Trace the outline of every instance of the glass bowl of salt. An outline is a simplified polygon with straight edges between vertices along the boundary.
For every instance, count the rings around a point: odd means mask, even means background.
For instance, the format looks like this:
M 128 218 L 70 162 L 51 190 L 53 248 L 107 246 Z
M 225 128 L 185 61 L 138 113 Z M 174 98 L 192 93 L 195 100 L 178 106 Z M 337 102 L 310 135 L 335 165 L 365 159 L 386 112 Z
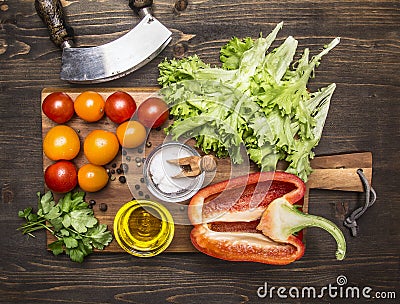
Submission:
M 203 171 L 200 175 L 193 177 L 188 177 L 174 178 L 183 170 L 180 166 L 167 162 L 169 160 L 192 156 L 200 156 L 200 154 L 193 148 L 182 143 L 173 141 L 161 144 L 152 151 L 146 159 L 143 169 L 143 172 L 147 187 L 152 194 L 159 199 L 166 202 L 182 202 L 189 199 L 202 188 L 206 174 Z

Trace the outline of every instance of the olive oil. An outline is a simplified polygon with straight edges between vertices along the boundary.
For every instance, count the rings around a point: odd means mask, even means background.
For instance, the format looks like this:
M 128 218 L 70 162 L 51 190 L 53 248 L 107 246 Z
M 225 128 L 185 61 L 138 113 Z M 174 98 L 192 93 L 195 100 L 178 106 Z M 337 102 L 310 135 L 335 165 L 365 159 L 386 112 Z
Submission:
M 114 234 L 118 243 L 124 250 L 133 255 L 141 257 L 150 257 L 159 254 L 167 248 L 171 242 L 174 234 L 174 224 L 172 216 L 166 208 L 162 205 L 154 202 L 142 200 L 136 200 L 127 203 L 119 210 L 114 220 Z

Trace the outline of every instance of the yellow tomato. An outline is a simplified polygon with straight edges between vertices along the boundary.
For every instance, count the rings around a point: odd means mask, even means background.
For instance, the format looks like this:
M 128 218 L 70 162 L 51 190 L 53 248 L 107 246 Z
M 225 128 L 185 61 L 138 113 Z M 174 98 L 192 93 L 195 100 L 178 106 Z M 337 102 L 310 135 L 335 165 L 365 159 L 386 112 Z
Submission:
M 85 138 L 84 143 L 84 153 L 89 162 L 96 165 L 104 165 L 112 161 L 116 156 L 119 150 L 119 143 L 117 138 L 114 133 L 109 131 L 103 130 L 98 129 L 93 131 Z
M 147 133 L 145 128 L 140 122 L 136 121 L 127 121 L 118 126 L 116 133 L 119 141 L 121 145 L 125 148 L 135 148 L 143 144 L 147 137 Z
M 95 192 L 100 190 L 104 188 L 108 183 L 109 177 L 105 168 L 101 166 L 91 164 L 87 164 L 83 166 L 78 170 L 78 182 L 79 186 L 83 191 L 90 192 Z
M 43 150 L 46 156 L 50 159 L 55 161 L 58 160 L 70 160 L 76 157 L 80 150 L 80 141 L 78 136 L 74 129 L 68 126 L 64 125 L 59 125 L 50 129 L 46 135 L 43 141 Z
M 102 96 L 96 92 L 90 91 L 86 91 L 78 95 L 74 103 L 74 108 L 75 112 L 79 117 L 88 122 L 95 122 L 99 120 L 103 117 L 104 113 L 105 102 Z

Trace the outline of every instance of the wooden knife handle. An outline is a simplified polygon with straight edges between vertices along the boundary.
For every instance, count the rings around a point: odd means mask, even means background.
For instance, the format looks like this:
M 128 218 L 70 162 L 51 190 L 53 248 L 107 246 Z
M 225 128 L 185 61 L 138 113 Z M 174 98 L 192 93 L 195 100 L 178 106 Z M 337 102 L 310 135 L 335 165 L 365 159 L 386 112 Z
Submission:
M 139 14 L 140 16 L 140 11 L 147 8 L 148 9 L 150 9 L 153 3 L 153 0 L 129 0 L 129 5 L 131 9 L 135 11 L 135 13 Z
M 73 29 L 67 23 L 65 19 L 64 14 L 63 8 L 60 0 L 35 0 L 35 7 L 38 14 L 49 30 L 50 38 L 58 47 L 64 47 L 67 41 L 71 47 L 73 41 L 74 33 Z

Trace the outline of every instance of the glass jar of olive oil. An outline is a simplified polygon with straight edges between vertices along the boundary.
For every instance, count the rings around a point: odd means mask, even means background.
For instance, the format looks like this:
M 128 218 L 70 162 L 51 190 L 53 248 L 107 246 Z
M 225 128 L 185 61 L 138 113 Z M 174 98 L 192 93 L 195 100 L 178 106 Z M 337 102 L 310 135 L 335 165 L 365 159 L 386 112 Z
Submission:
M 168 210 L 162 205 L 155 202 L 143 200 L 134 200 L 123 205 L 117 213 L 114 222 L 114 232 L 115 238 L 120 246 L 127 252 L 135 256 L 142 257 L 149 257 L 157 255 L 166 249 L 170 244 L 174 235 L 174 224 L 172 216 Z

